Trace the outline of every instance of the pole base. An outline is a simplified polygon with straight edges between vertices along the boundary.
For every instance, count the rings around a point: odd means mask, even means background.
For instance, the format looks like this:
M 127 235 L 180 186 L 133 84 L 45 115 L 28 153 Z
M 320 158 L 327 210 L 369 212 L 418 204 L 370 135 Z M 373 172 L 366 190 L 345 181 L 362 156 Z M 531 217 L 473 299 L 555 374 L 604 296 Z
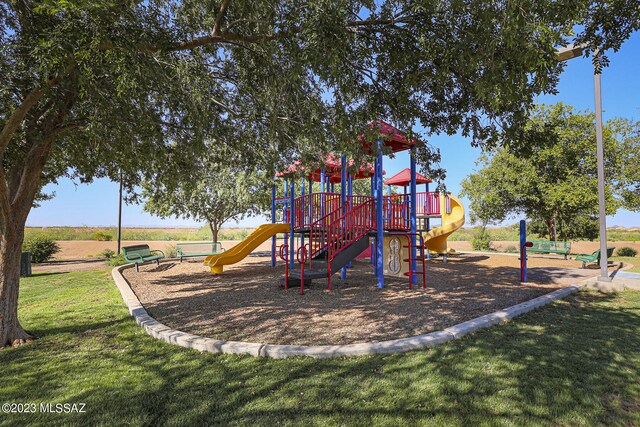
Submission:
M 612 281 L 610 278 L 605 278 L 609 280 L 599 280 L 602 278 L 600 277 L 589 280 L 586 287 L 597 290 L 603 293 L 613 293 L 620 292 L 624 290 L 624 283 L 619 280 Z
M 214 274 L 221 274 L 223 271 L 223 266 L 214 266 L 210 268 L 210 271 Z

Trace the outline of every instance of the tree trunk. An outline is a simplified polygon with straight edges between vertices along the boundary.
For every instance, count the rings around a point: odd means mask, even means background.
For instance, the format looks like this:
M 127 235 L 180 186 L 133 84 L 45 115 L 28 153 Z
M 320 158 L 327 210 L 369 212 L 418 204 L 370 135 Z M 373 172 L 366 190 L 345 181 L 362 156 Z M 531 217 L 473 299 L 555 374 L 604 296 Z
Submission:
M 551 241 L 556 241 L 556 217 L 552 217 L 547 219 L 547 225 L 549 237 Z
M 17 345 L 34 338 L 26 332 L 19 323 L 17 314 L 19 289 L 21 250 L 24 236 L 24 223 L 8 221 L 6 225 L 5 231 L 0 237 L 0 347 L 10 344 Z
M 219 227 L 217 223 L 210 221 L 208 221 L 209 226 L 212 233 L 212 242 L 215 243 L 218 241 L 218 237 Z

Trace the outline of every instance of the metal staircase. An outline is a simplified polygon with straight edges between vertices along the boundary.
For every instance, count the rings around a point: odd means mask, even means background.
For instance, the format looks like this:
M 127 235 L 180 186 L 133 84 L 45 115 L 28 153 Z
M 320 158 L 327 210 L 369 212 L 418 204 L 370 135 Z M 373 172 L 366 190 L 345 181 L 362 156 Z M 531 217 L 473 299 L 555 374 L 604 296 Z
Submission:
M 300 231 L 308 235 L 309 241 L 308 269 L 297 268 L 289 271 L 289 285 L 296 285 L 309 284 L 314 279 L 327 277 L 328 283 L 328 289 L 331 290 L 331 276 L 345 266 L 369 246 L 369 233 L 375 229 L 375 202 L 373 198 L 368 196 L 350 196 L 346 205 L 337 207 L 304 227 L 300 227 Z

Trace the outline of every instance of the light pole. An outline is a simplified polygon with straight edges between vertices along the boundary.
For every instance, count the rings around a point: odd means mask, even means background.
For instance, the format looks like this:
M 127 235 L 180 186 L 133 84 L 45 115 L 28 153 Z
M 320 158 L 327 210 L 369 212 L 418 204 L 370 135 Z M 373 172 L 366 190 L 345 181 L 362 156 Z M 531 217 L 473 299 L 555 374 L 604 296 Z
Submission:
M 606 225 L 605 190 L 604 163 L 603 134 L 602 103 L 601 102 L 601 82 L 600 73 L 594 68 L 594 87 L 596 126 L 597 166 L 598 192 L 599 227 L 600 249 L 600 265 L 601 269 L 598 281 L 610 282 L 608 271 Z M 559 61 L 564 61 L 581 56 L 583 51 L 588 46 L 584 45 L 575 46 L 572 44 L 556 50 L 556 55 Z M 592 54 L 599 55 L 597 48 Z
M 119 176 L 119 196 L 118 213 L 118 217 L 117 240 L 117 255 L 120 255 L 121 249 L 121 234 L 122 212 L 122 201 L 123 179 L 123 175 L 121 170 Z

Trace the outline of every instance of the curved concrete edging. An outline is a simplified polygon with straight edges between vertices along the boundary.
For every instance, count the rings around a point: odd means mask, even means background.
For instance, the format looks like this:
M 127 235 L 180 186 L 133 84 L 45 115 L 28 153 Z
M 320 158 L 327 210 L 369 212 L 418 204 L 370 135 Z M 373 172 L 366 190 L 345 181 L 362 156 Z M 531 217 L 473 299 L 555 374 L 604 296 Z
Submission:
M 338 345 L 320 345 L 316 346 L 264 344 L 211 339 L 172 329 L 151 317 L 146 311 L 122 274 L 122 270 L 132 265 L 126 265 L 112 269 L 112 276 L 131 314 L 139 325 L 150 335 L 161 340 L 187 348 L 191 348 L 204 352 L 238 354 L 276 358 L 283 358 L 301 356 L 320 358 L 406 352 L 431 347 L 463 336 L 469 333 L 501 323 L 579 291 L 586 285 L 582 284 L 569 286 L 496 312 L 492 313 L 431 333 L 411 337 L 379 342 Z

